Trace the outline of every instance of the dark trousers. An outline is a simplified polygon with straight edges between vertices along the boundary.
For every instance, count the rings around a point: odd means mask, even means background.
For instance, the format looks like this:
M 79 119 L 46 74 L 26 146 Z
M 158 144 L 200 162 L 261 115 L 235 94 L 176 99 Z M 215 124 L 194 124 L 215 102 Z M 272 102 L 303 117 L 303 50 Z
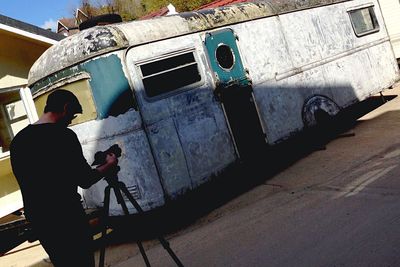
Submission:
M 83 210 L 73 215 L 69 214 L 69 216 L 62 215 L 62 217 L 52 216 L 52 218 L 43 219 L 32 222 L 33 230 L 37 236 L 43 247 L 48 254 L 52 263 L 56 267 L 69 267 L 73 266 L 82 267 L 95 267 L 94 258 L 93 241 L 88 222 L 84 213 Z

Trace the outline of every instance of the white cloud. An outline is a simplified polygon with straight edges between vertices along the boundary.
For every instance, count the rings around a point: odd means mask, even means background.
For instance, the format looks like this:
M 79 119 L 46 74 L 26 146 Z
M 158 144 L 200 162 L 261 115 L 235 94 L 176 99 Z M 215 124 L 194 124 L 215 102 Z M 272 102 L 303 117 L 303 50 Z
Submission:
M 57 21 L 52 20 L 54 19 L 50 19 L 46 21 L 45 22 L 41 27 L 42 28 L 46 29 L 50 29 L 55 32 L 57 29 L 56 30 L 57 26 Z

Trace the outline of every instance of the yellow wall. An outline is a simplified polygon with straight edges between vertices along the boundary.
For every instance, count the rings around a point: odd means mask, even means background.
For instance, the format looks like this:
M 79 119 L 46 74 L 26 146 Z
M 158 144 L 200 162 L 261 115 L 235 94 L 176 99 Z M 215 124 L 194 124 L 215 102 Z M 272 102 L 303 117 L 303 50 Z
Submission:
M 18 184 L 12 172 L 9 156 L 4 158 L 0 158 L 0 171 L 1 169 L 0 176 L 0 218 L 9 214 L 23 207 L 23 203 L 21 194 L 19 188 Z
M 0 30 L 0 94 L 2 89 L 26 85 L 28 76 L 29 70 L 38 57 L 51 45 L 47 43 L 45 43 L 2 30 Z M 22 197 L 19 188 L 18 184 L 12 172 L 9 157 L 4 153 L 0 159 L 0 218 L 9 214 L 23 207 Z M 19 98 L 19 93 L 16 91 L 11 93 L 2 93 L 0 99 L 1 103 L 6 103 L 15 100 L 15 97 Z M 5 130 L 4 125 L 0 125 L 0 132 Z M 0 117 L 3 121 L 5 119 Z
M 39 42 L 4 31 L 0 30 L 0 89 L 10 87 L 22 85 L 26 84 L 29 71 L 30 68 L 36 60 L 50 45 L 45 43 Z

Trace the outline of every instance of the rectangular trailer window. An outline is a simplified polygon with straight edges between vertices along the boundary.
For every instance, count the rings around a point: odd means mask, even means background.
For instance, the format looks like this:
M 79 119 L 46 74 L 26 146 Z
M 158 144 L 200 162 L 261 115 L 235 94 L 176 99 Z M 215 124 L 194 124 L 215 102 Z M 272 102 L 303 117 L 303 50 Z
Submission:
M 93 98 L 90 85 L 87 79 L 76 81 L 62 86 L 58 89 L 64 89 L 70 91 L 78 98 L 80 103 L 82 107 L 83 113 L 78 115 L 72 122 L 71 125 L 77 124 L 96 119 L 97 115 L 96 109 Z M 34 100 L 37 112 L 40 117 L 43 113 L 46 102 L 48 96 L 53 90 L 50 91 L 35 98 Z
M 377 32 L 379 31 L 379 25 L 377 21 L 377 19 L 374 12 L 374 7 L 372 6 L 368 6 L 370 7 L 358 8 L 360 9 L 349 10 L 349 13 L 353 29 L 357 37 L 365 36 L 365 35 Z
M 145 90 L 146 96 L 150 98 L 176 91 L 178 89 L 189 89 L 203 81 L 193 52 L 186 53 L 143 64 L 139 65 L 142 76 L 142 80 Z

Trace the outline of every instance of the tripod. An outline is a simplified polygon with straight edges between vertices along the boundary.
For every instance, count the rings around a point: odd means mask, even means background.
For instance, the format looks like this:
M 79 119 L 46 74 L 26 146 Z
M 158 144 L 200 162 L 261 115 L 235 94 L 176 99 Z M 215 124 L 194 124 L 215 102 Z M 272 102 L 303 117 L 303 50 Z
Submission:
M 122 193 L 128 198 L 131 203 L 135 208 L 139 214 L 144 212 L 142 209 L 128 190 L 123 182 L 118 181 L 118 177 L 116 173 L 112 174 L 114 175 L 105 178 L 109 185 L 105 188 L 104 201 L 104 207 L 105 223 L 104 228 L 102 232 L 102 237 L 106 236 L 108 217 L 109 217 L 110 195 L 111 188 L 113 190 L 117 199 L 118 204 L 120 204 L 123 210 L 125 215 L 129 215 L 128 209 L 124 199 L 123 198 Z M 170 247 L 169 243 L 163 236 L 158 236 L 157 239 L 159 240 L 163 247 L 169 254 L 174 261 L 179 267 L 183 267 L 183 265 Z M 151 266 L 144 249 L 142 243 L 138 240 L 136 242 L 142 256 L 147 267 Z M 101 248 L 100 252 L 99 267 L 104 267 L 105 253 L 105 243 Z

